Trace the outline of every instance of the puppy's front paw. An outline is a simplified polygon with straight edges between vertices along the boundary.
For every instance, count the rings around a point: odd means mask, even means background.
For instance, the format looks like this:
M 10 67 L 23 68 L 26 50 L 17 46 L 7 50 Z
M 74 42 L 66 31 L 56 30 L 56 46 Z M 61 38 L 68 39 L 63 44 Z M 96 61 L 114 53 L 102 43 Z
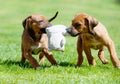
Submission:
M 40 70 L 44 68 L 41 66 L 37 67 L 36 66 L 35 70 Z
M 109 63 L 108 60 L 105 60 L 101 62 L 104 64 L 108 64 Z
M 120 65 L 119 67 L 116 68 L 120 69 Z

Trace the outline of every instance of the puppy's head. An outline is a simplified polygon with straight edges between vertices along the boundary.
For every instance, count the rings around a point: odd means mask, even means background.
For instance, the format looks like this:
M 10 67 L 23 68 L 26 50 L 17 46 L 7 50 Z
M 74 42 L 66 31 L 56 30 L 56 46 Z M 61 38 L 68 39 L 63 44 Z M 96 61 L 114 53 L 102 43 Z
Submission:
M 55 16 L 48 20 L 45 16 L 36 14 L 30 16 L 25 19 L 22 23 L 23 26 L 25 30 L 27 30 L 29 34 L 34 40 L 40 38 L 40 37 L 42 33 L 46 33 L 45 30 L 45 28 L 51 26 L 50 22 L 54 19 L 55 19 L 58 13 L 57 11 L 55 15 Z
M 89 33 L 94 35 L 95 33 L 93 30 L 93 29 L 98 23 L 98 21 L 94 18 L 88 15 L 83 13 L 84 14 L 80 14 L 76 15 L 72 21 L 72 24 L 70 28 L 68 28 L 68 32 L 73 36 L 76 36 L 80 34 L 81 33 Z

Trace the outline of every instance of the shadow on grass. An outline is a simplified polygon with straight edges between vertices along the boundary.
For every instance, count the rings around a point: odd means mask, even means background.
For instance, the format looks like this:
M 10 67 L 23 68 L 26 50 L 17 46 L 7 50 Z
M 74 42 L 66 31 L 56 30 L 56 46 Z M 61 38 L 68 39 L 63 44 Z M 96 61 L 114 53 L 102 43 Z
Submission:
M 0 65 L 1 65 L 14 66 L 12 65 L 20 66 L 22 68 L 32 68 L 32 66 L 28 63 L 30 62 L 26 62 L 23 64 L 21 64 L 20 61 L 11 60 L 7 60 L 3 61 L 0 59 Z M 76 67 L 75 64 L 67 62 L 61 62 L 60 61 L 59 66 L 68 67 Z M 50 68 L 52 66 L 48 65 L 44 64 L 46 65 L 42 65 L 43 68 Z
M 67 62 L 60 62 L 59 66 L 68 67 L 75 67 L 75 64 Z
M 63 67 L 68 67 L 81 68 L 87 69 L 90 68 L 88 69 L 93 68 L 104 69 L 108 70 L 106 69 L 110 69 L 110 66 L 108 64 L 104 64 L 93 66 L 85 64 L 80 65 L 82 66 L 77 66 L 73 63 L 65 62 L 60 62 L 60 64 L 59 65 Z
M 30 63 L 26 62 L 23 64 L 20 63 L 20 61 L 9 60 L 1 61 L 0 59 L 0 65 L 4 65 L 11 66 L 15 65 L 19 66 L 23 68 L 33 68 L 28 64 Z
M 19 62 L 17 61 L 8 60 L 2 61 L 0 59 L 0 65 L 9 65 L 7 66 L 15 65 L 19 65 Z
M 90 66 L 84 65 L 80 66 L 82 67 L 77 67 L 74 63 L 66 62 L 61 62 L 60 61 L 59 66 L 66 67 L 80 68 L 92 68 L 93 67 L 94 68 L 95 67 L 99 69 L 110 69 L 110 67 L 106 65 Z M 0 58 L 0 65 L 7 65 L 9 67 L 14 65 L 19 66 L 22 68 L 29 68 L 27 69 L 32 68 L 32 66 L 28 63 L 30 62 L 26 62 L 23 64 L 21 64 L 20 61 L 8 60 L 2 61 Z M 43 66 L 42 64 L 42 69 L 49 68 L 53 65 L 49 65 L 45 64 Z
M 12 65 L 20 66 L 22 68 L 34 68 L 28 63 L 30 62 L 26 62 L 23 64 L 19 61 L 9 60 L 1 61 L 1 58 L 0 60 L 0 65 L 1 65 L 14 66 Z M 51 67 L 52 66 L 44 65 L 43 64 L 42 69 Z

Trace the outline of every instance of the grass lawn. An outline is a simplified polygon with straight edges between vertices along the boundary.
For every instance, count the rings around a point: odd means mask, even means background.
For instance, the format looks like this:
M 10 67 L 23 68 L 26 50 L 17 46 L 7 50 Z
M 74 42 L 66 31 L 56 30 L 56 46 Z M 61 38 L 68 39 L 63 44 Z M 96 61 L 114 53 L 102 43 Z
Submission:
M 21 52 L 20 48 L 21 44 L 21 36 L 23 29 L 21 24 L 24 19 L 28 16 L 32 14 L 42 14 L 46 16 L 47 18 L 51 18 L 55 13 L 56 11 L 60 11 L 58 17 L 51 23 L 56 24 L 61 24 L 65 25 L 69 27 L 74 16 L 79 13 L 87 13 L 97 18 L 98 19 L 106 26 L 111 38 L 114 41 L 116 49 L 119 58 L 120 60 L 120 32 L 119 34 L 120 28 L 120 5 L 119 0 L 102 0 L 104 1 L 98 0 L 4 0 L 6 1 L 1 0 L 0 3 L 0 56 L 0 84 L 120 84 L 120 69 L 115 69 L 112 64 L 107 49 L 105 51 L 105 55 L 108 60 L 109 60 L 109 64 L 105 65 L 102 64 L 97 56 L 97 51 L 93 50 L 92 51 L 94 57 L 97 63 L 97 65 L 93 67 L 88 65 L 88 63 L 85 54 L 84 57 L 84 61 L 81 67 L 75 67 L 77 60 L 76 43 L 77 37 L 71 37 L 67 36 L 66 38 L 67 42 L 65 52 L 57 52 L 53 51 L 53 54 L 55 58 L 59 64 L 59 66 L 51 66 L 51 65 L 46 58 L 45 61 L 42 65 L 44 68 L 40 70 L 34 70 L 28 62 L 28 61 L 24 64 L 24 68 L 19 66 L 19 64 L 21 56 Z M 33 56 L 37 59 L 39 59 L 37 55 Z

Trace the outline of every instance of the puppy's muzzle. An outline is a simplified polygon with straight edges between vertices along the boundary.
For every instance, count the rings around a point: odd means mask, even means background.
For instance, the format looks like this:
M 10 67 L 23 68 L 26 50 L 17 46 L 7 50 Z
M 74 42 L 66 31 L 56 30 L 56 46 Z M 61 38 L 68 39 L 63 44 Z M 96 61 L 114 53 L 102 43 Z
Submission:
M 70 28 L 68 28 L 66 29 L 67 33 L 68 33 L 72 36 L 74 37 L 79 35 L 80 33 L 76 31 L 78 30 L 73 30 Z

